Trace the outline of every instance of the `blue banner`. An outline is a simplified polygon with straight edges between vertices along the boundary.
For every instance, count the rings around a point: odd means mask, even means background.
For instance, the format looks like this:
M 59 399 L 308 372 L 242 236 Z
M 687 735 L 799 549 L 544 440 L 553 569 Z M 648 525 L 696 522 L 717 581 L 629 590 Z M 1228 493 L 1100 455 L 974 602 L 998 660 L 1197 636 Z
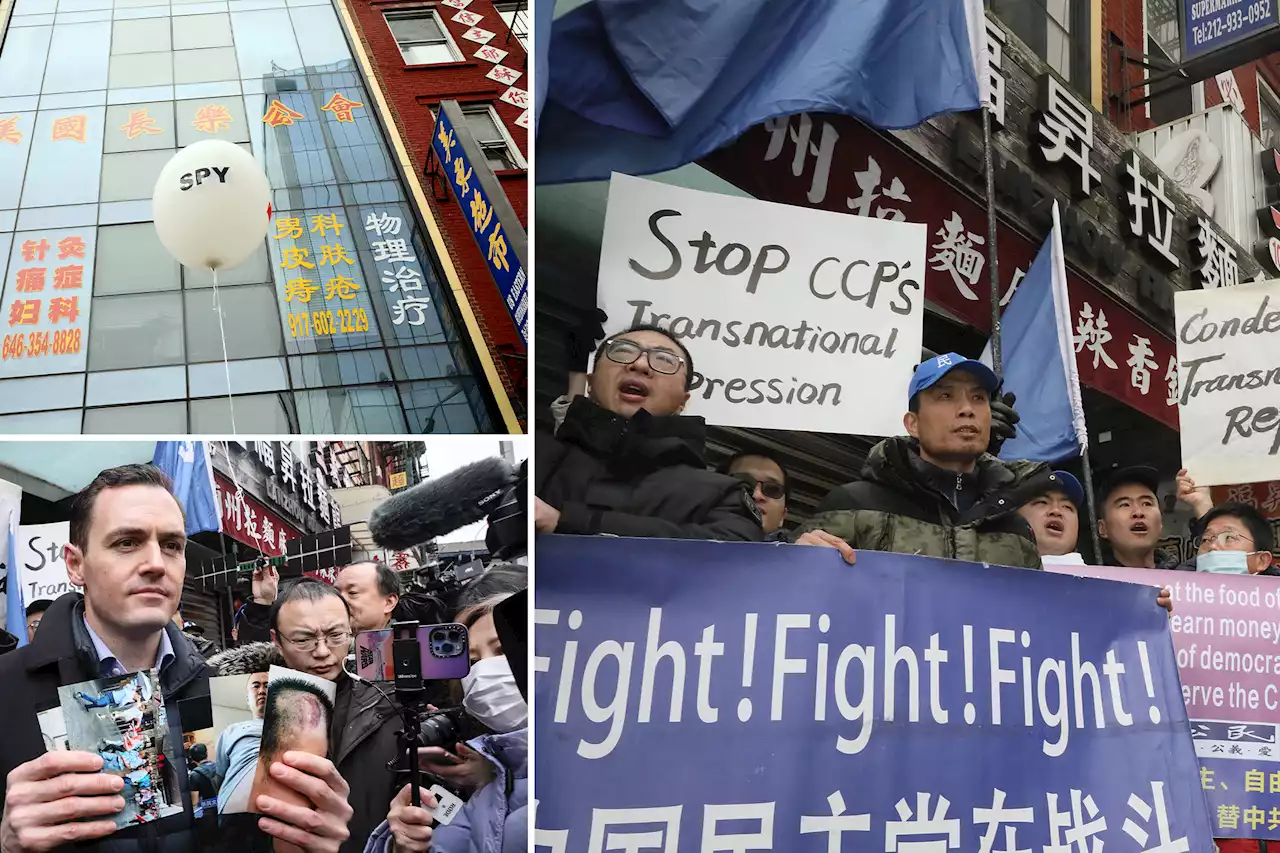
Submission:
M 536 777 L 535 846 L 565 851 L 815 851 L 1100 853 L 1212 853 L 1209 817 L 1165 615 L 1148 587 L 911 556 L 860 551 L 851 567 L 832 549 L 782 545 L 542 536 L 538 542 L 535 679 Z
M 186 533 L 190 535 L 200 532 L 221 530 L 220 512 L 205 443 L 198 441 L 159 441 L 156 445 L 152 463 L 166 473 L 172 482 L 174 495 L 182 506 L 186 517 Z
M 455 138 L 455 130 L 442 107 L 438 111 L 432 147 L 452 187 L 456 200 L 498 287 L 508 311 L 526 347 L 528 343 L 528 299 L 527 276 L 520 260 L 511 249 L 489 198 L 474 173 L 473 166 Z
M 1274 26 L 1277 21 L 1277 0 L 1183 0 L 1183 59 L 1189 59 L 1220 48 Z

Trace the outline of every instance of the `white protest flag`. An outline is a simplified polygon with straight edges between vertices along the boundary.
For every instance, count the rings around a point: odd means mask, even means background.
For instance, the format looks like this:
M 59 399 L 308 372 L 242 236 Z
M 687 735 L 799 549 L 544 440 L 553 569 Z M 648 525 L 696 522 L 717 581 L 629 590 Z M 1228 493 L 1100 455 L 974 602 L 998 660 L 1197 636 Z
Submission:
M 1182 463 L 1201 485 L 1218 485 L 1280 480 L 1280 281 L 1266 281 L 1208 290 L 1179 291 L 1175 296 Z
M 598 286 L 600 307 L 609 315 L 606 331 L 611 335 L 642 322 L 667 328 L 690 351 L 696 371 L 687 411 L 716 425 L 874 435 L 901 435 L 909 381 L 921 354 L 927 229 L 924 224 L 897 222 L 701 192 L 613 174 L 605 223 Z

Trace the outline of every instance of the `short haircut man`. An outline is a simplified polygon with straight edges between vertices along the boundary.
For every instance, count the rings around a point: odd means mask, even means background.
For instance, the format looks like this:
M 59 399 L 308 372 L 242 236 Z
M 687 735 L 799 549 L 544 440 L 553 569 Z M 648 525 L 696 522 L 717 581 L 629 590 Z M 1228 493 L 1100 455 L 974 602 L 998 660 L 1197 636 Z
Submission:
M 765 451 L 750 450 L 737 453 L 720 468 L 720 473 L 740 479 L 747 485 L 757 506 L 761 513 L 763 530 L 768 538 L 782 529 L 786 519 L 791 490 L 789 477 L 781 462 L 774 456 Z
M 70 542 L 84 551 L 88 546 L 88 536 L 93 508 L 99 496 L 104 490 L 136 485 L 158 486 L 173 495 L 173 486 L 171 480 L 160 468 L 149 463 L 135 463 L 104 470 L 87 486 L 72 497 L 70 509 L 69 532 Z M 174 498 L 181 511 L 181 503 Z
M 1201 555 L 1216 548 L 1245 552 L 1248 569 L 1250 574 L 1280 574 L 1275 565 L 1274 551 L 1276 543 L 1274 534 L 1268 521 L 1255 507 L 1237 501 L 1214 506 L 1200 521 L 1204 534 L 1198 538 L 1198 550 Z M 1224 546 L 1218 546 L 1215 540 L 1224 535 L 1238 541 Z M 1241 534 L 1247 534 L 1248 539 L 1241 541 Z
M 345 600 L 337 589 L 319 580 L 308 577 L 302 577 L 286 585 L 277 597 L 270 610 L 269 619 L 270 628 L 273 632 L 278 630 L 279 613 L 282 607 L 286 604 L 293 601 L 319 601 L 331 596 L 341 600 L 349 615 L 350 609 Z
M 1122 567 L 1171 569 L 1177 566 L 1178 560 L 1156 551 L 1163 531 L 1163 518 L 1158 495 L 1160 480 L 1158 471 L 1148 466 L 1127 466 L 1105 476 L 1098 494 L 1100 517 L 1098 521 L 1099 534 L 1110 546 L 1109 564 Z
M 352 630 L 356 632 L 385 629 L 392 620 L 392 614 L 404 594 L 404 586 L 398 574 L 381 560 L 355 562 L 339 570 L 336 587 L 346 602 L 351 614 Z
M 28 642 L 34 641 L 35 635 L 41 621 L 44 613 L 53 602 L 48 599 L 40 599 L 29 604 L 26 610 L 26 626 L 28 638 Z
M 689 390 L 692 385 L 692 378 L 694 374 L 694 366 L 692 356 L 686 346 L 682 343 L 668 330 L 656 325 L 642 323 L 634 325 L 622 332 L 606 337 L 597 348 L 592 364 L 596 367 L 606 356 L 606 349 L 610 343 L 620 338 L 624 338 L 642 332 L 652 332 L 663 336 L 673 343 L 683 358 L 686 372 L 685 383 L 685 390 Z

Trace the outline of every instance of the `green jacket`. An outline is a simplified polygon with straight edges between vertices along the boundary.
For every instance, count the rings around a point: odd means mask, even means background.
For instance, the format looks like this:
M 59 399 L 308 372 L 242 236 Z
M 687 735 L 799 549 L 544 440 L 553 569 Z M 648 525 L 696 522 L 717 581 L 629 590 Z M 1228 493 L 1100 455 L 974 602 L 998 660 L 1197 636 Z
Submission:
M 972 475 L 958 475 L 922 461 L 916 440 L 897 436 L 884 440 L 871 450 L 859 480 L 834 489 L 823 501 L 816 514 L 796 531 L 795 536 L 817 528 L 845 539 L 854 549 L 921 555 L 1033 569 L 1042 568 L 1031 527 L 1016 511 L 1029 496 L 1043 490 L 1040 481 L 1052 472 L 1048 465 L 1023 461 L 1005 461 L 984 453 Z

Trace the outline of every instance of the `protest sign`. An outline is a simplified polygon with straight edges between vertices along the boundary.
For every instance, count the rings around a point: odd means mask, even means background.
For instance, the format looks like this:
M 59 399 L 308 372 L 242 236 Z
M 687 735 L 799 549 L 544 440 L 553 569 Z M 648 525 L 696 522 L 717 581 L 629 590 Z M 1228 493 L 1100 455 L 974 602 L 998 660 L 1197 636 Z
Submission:
M 1280 839 L 1280 590 L 1280 579 L 1267 576 L 1198 573 L 1086 566 L 1054 566 L 1052 572 L 1170 588 L 1175 610 L 1169 620 L 1196 753 L 1201 767 L 1199 780 L 1206 793 L 1215 837 Z
M 601 253 L 598 299 L 609 320 L 605 330 L 612 334 L 643 322 L 666 328 L 689 349 L 696 367 L 687 411 L 718 425 L 881 435 L 901 434 L 909 381 L 921 353 L 926 230 L 921 224 L 853 216 L 679 188 L 616 174 L 612 178 Z
M 82 588 L 72 585 L 68 579 L 63 549 L 69 540 L 69 522 L 56 522 L 47 524 L 23 525 L 19 528 L 16 548 L 22 594 L 24 606 L 41 599 L 55 599 L 68 591 L 83 592 Z
M 1180 291 L 1175 294 L 1179 388 L 1179 414 L 1183 466 L 1190 470 L 1200 485 L 1251 483 L 1280 478 L 1280 281 L 1268 281 L 1216 289 Z
M 534 707 L 538 793 L 534 844 L 564 851 L 705 850 L 1001 850 L 1212 851 L 1210 827 L 1164 612 L 1149 589 L 1094 580 L 911 556 L 861 551 L 853 568 L 830 549 L 774 545 L 544 536 L 539 540 Z

